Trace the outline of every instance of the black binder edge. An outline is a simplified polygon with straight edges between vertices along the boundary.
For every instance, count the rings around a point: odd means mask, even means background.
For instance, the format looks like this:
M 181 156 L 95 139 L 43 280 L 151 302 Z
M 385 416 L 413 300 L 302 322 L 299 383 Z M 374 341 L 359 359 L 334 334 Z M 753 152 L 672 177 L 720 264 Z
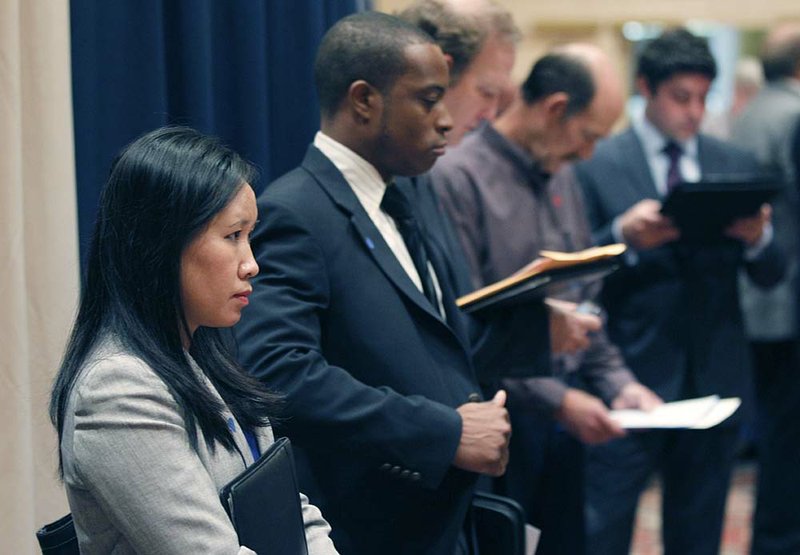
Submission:
M 785 188 L 784 184 L 775 174 L 747 174 L 739 175 L 713 174 L 695 182 L 679 182 L 663 200 L 660 213 L 673 219 L 678 228 L 688 235 L 683 240 L 695 241 L 699 240 L 712 241 L 721 239 L 716 232 L 709 232 L 702 226 L 684 222 L 691 218 L 691 212 L 698 211 L 717 215 L 725 204 L 724 200 L 747 195 L 753 198 L 751 209 L 745 210 L 729 210 L 725 213 L 728 224 L 738 218 L 755 215 L 762 204 L 768 202 Z M 718 200 L 713 207 L 698 205 L 698 200 L 702 196 L 718 196 Z
M 461 307 L 462 311 L 468 314 L 472 314 L 491 309 L 524 303 L 558 293 L 560 289 L 569 287 L 570 283 L 576 281 L 584 284 L 601 279 L 617 270 L 622 264 L 620 255 L 587 263 L 555 269 L 536 274 L 521 282 L 487 297 L 475 301 Z
M 284 436 L 275 440 L 263 454 L 254 463 L 233 479 L 220 490 L 220 499 L 224 509 L 228 515 L 238 535 L 238 523 L 236 522 L 235 509 L 232 496 L 235 489 L 249 481 L 253 477 L 260 473 L 265 466 L 273 459 L 285 451 L 290 464 L 291 474 L 290 478 L 295 485 L 295 490 L 298 490 L 297 503 L 298 509 L 301 519 L 300 526 L 304 527 L 302 520 L 302 507 L 300 501 L 299 492 L 293 456 L 289 439 Z M 306 540 L 304 533 L 303 541 L 305 544 Z

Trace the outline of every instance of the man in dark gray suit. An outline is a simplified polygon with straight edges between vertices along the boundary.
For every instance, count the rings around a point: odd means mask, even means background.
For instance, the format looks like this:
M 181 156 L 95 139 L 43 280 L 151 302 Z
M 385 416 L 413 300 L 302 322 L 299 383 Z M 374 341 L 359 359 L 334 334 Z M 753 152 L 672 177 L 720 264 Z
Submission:
M 634 120 L 632 128 L 600 144 L 591 160 L 576 165 L 576 175 L 581 183 L 595 241 L 601 244 L 623 241 L 631 248 L 627 266 L 606 280 L 602 297 L 608 312 L 608 333 L 639 380 L 668 401 L 707 395 L 749 397 L 749 358 L 738 297 L 737 270 L 743 263 L 761 285 L 770 285 L 782 276 L 781 258 L 770 238 L 767 207 L 754 216 L 737 220 L 725 232 L 726 237 L 716 244 L 693 244 L 680 240 L 680 232 L 660 211 L 662 198 L 677 180 L 693 181 L 713 174 L 752 173 L 758 169 L 755 159 L 743 151 L 697 132 L 704 113 L 706 97 L 717 67 L 705 41 L 680 28 L 664 34 L 644 47 L 638 63 L 637 88 L 647 101 L 643 116 Z M 735 417 L 726 424 L 706 431 L 679 430 L 638 433 L 589 449 L 587 467 L 587 519 L 589 552 L 620 555 L 628 553 L 638 497 L 654 470 L 661 473 L 664 494 L 663 536 L 666 555 L 714 554 L 718 552 L 728 483 L 735 458 L 740 419 Z
M 754 554 L 800 554 L 800 515 L 795 506 L 800 494 L 800 474 L 795 470 L 799 462 L 800 426 L 796 413 L 800 400 L 800 360 L 798 345 L 800 338 L 800 323 L 797 318 L 799 225 L 798 220 L 800 205 L 796 183 L 797 176 L 792 163 L 792 134 L 800 117 L 800 23 L 777 26 L 767 37 L 762 54 L 766 85 L 744 111 L 733 127 L 733 142 L 750 151 L 784 183 L 784 191 L 773 201 L 775 238 L 790 258 L 786 277 L 776 288 L 765 290 L 743 276 L 741 298 L 754 357 L 758 414 L 755 431 L 759 469 L 752 549 Z

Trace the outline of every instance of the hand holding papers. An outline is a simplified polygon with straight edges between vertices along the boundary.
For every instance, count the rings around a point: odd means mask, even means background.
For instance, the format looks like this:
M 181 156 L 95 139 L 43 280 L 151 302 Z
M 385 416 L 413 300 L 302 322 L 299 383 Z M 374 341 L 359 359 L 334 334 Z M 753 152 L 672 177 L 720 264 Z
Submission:
M 738 408 L 742 400 L 736 397 L 721 399 L 716 395 L 706 397 L 666 403 L 649 412 L 627 409 L 611 411 L 611 417 L 617 421 L 624 429 L 666 429 L 670 428 L 707 429 L 717 425 L 732 415 Z
M 626 249 L 624 244 L 613 244 L 571 253 L 551 251 L 541 251 L 539 257 L 509 277 L 489 285 L 456 300 L 456 304 L 467 313 L 475 312 L 508 304 L 517 304 L 557 293 L 559 289 L 576 280 L 589 282 L 601 278 L 617 269 L 620 263 L 619 259 Z

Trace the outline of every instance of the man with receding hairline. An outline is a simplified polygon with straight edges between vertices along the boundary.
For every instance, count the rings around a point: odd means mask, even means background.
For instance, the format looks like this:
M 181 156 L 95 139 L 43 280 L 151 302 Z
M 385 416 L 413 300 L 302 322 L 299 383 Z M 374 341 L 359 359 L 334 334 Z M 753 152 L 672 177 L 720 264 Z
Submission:
M 513 66 L 520 33 L 513 21 L 511 14 L 494 0 L 416 0 L 412 5 L 400 12 L 399 16 L 422 29 L 433 37 L 442 49 L 450 70 L 450 86 L 445 95 L 445 103 L 453 118 L 453 128 L 448 135 L 449 145 L 457 145 L 466 133 L 476 128 L 482 120 L 492 120 L 496 116 L 501 93 L 510 82 L 509 77 Z
M 572 251 L 592 245 L 578 187 L 566 179 L 549 177 L 570 160 L 590 157 L 596 140 L 607 134 L 623 109 L 622 83 L 607 56 L 592 44 L 571 44 L 553 51 L 536 62 L 514 101 L 493 124 L 486 124 L 445 155 L 432 169 L 432 182 L 458 231 L 470 263 L 473 282 L 476 288 L 509 276 L 538 256 L 541 249 Z M 514 430 L 507 473 L 497 481 L 500 492 L 521 502 L 531 523 L 543 530 L 537 553 L 544 555 L 584 553 L 585 545 L 583 531 L 583 454 L 580 442 L 601 443 L 625 433 L 610 417 L 606 404 L 622 407 L 651 407 L 661 400 L 635 380 L 619 353 L 599 327 L 599 319 L 593 333 L 583 335 L 585 352 L 565 357 L 553 348 L 555 377 L 502 381 L 509 392 L 509 409 Z M 597 286 L 566 293 L 564 300 L 577 303 L 590 299 Z M 583 379 L 598 397 L 578 388 L 576 375 Z M 564 373 L 566 364 L 574 375 Z

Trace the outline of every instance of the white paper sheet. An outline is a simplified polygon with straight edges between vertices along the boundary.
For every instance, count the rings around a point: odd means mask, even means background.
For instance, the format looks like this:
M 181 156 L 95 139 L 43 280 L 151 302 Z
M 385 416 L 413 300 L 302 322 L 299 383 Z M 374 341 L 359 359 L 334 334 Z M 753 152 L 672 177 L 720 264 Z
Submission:
M 721 399 L 716 394 L 712 396 L 666 403 L 649 412 L 634 409 L 612 410 L 610 414 L 623 428 L 630 429 L 676 428 L 705 429 L 715 426 L 731 416 L 738 408 L 741 403 L 740 398 L 731 398 Z
M 531 525 L 526 523 L 525 528 L 525 555 L 535 555 L 538 545 L 541 534 L 541 531 L 537 528 Z

